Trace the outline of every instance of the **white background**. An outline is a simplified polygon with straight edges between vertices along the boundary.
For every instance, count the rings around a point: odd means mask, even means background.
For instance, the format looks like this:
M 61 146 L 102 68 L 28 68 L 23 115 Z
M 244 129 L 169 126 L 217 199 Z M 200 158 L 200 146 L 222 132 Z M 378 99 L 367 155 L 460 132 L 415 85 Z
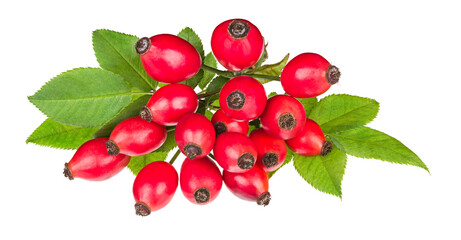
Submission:
M 1 118 L 0 214 L 1 222 L 0 239 L 203 239 L 460 239 L 460 178 L 459 125 L 461 42 L 460 29 L 461 15 L 455 1 L 384 1 L 380 3 L 345 1 L 276 1 L 229 1 L 225 3 L 190 1 L 137 1 L 123 3 L 87 1 L 4 1 L 0 4 Z M 71 182 L 62 176 L 63 165 L 73 156 L 73 151 L 56 150 L 25 143 L 26 138 L 46 117 L 27 101 L 27 96 L 34 94 L 46 81 L 64 71 L 78 67 L 98 67 L 91 44 L 92 30 L 106 28 L 143 37 L 163 33 L 177 34 L 184 26 L 192 27 L 202 38 L 206 52 L 210 51 L 209 41 L 214 27 L 224 20 L 237 17 L 245 18 L 257 25 L 269 43 L 269 62 L 277 62 L 288 52 L 293 57 L 302 52 L 317 52 L 339 67 L 343 74 L 339 84 L 332 87 L 327 93 L 344 93 L 373 98 L 381 103 L 379 116 L 370 126 L 394 136 L 419 155 L 431 170 L 431 175 L 419 168 L 349 157 L 342 185 L 343 199 L 319 192 L 302 180 L 291 164 L 285 167 L 270 180 L 270 188 L 273 199 L 267 208 L 236 198 L 224 187 L 216 201 L 206 206 L 197 206 L 188 202 L 179 190 L 167 207 L 144 218 L 135 215 L 131 189 L 134 176 L 127 170 L 105 182 L 91 182 L 78 179 Z M 280 85 L 270 83 L 266 90 L 282 92 Z M 181 160 L 174 164 L 179 169 Z

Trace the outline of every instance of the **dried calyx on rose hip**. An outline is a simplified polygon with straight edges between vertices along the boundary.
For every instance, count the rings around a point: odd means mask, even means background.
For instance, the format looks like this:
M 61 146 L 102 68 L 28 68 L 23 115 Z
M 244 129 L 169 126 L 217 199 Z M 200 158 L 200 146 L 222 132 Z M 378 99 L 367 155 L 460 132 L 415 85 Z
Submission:
M 303 129 L 300 134 L 293 138 L 285 141 L 290 149 L 297 154 L 305 156 L 314 156 L 318 155 L 325 156 L 331 151 L 333 146 L 331 142 L 327 141 L 322 130 L 318 124 L 314 121 L 310 119 L 306 119 Z

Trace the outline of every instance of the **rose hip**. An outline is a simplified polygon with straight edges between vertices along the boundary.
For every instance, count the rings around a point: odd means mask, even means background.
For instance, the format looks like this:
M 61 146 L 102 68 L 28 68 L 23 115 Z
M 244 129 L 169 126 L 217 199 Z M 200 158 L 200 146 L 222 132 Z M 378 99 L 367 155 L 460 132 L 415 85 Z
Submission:
M 326 140 L 323 132 L 318 124 L 314 121 L 310 119 L 307 119 L 303 128 L 299 135 L 293 138 L 285 141 L 291 150 L 300 155 L 309 156 L 313 156 L 320 155 L 324 156 L 328 154 L 332 149 L 332 143 Z
M 235 173 L 223 170 L 223 178 L 224 182 L 227 187 L 233 194 L 242 199 L 250 201 L 255 201 L 259 205 L 267 206 L 271 200 L 271 196 L 268 190 L 269 186 L 267 173 L 259 167 L 255 165 L 255 167 L 246 172 L 240 173 Z
M 183 117 L 178 123 L 176 127 L 175 134 L 175 139 L 178 146 L 182 153 L 184 153 L 188 158 L 193 159 L 203 157 L 208 155 L 211 151 L 213 147 L 215 140 L 215 131 L 213 126 L 211 122 L 204 116 L 200 114 L 196 113 L 190 113 Z

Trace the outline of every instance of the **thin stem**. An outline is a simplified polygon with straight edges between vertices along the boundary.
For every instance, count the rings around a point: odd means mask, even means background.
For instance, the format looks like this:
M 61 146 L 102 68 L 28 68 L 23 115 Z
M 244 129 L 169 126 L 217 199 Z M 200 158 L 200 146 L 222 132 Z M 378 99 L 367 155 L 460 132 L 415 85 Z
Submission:
M 173 156 L 169 162 L 171 164 L 173 164 L 181 152 L 179 149 L 178 149 Z
M 280 77 L 276 76 L 265 75 L 259 74 L 243 74 L 243 75 L 252 77 L 254 78 L 265 79 L 273 81 L 280 81 Z
M 205 98 L 219 93 L 221 91 L 214 91 L 216 92 L 205 93 L 199 94 L 197 95 L 199 99 Z
M 201 68 L 206 71 L 209 71 L 214 73 L 220 76 L 226 77 L 228 78 L 232 78 L 236 76 L 248 76 L 256 78 L 269 80 L 272 81 L 280 81 L 280 77 L 278 76 L 274 76 L 259 74 L 255 74 L 239 72 L 235 73 L 234 72 L 226 71 L 219 70 L 209 66 L 202 64 Z
M 234 74 L 228 71 L 222 71 L 206 65 L 204 64 L 202 64 L 201 68 L 206 71 L 209 71 L 221 76 L 225 77 L 230 78 L 234 77 Z

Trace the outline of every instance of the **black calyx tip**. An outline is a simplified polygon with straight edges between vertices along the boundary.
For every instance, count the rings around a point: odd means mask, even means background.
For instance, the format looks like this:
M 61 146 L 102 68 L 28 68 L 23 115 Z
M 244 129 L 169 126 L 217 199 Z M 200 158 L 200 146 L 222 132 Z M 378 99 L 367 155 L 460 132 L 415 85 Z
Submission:
M 238 158 L 237 165 L 242 169 L 250 169 L 254 166 L 255 162 L 255 158 L 254 158 L 253 154 L 249 153 L 244 153 Z
M 183 149 L 183 150 L 186 156 L 190 159 L 194 159 L 202 154 L 202 148 L 199 146 L 193 143 L 187 143 Z
M 278 126 L 281 128 L 285 130 L 291 130 L 295 127 L 297 122 L 296 119 L 292 113 L 285 113 L 281 115 L 280 115 L 278 119 Z
M 333 65 L 330 65 L 327 70 L 326 72 L 326 76 L 327 82 L 331 84 L 332 85 L 337 83 L 338 82 L 341 75 L 341 73 L 337 67 Z
M 215 132 L 217 136 L 223 133 L 228 131 L 227 125 L 223 122 L 221 121 L 217 121 L 219 122 L 214 123 L 214 126 L 213 124 L 215 131 Z
M 135 207 L 136 215 L 142 216 L 145 217 L 143 216 L 148 216 L 151 212 L 149 208 L 146 204 L 139 202 L 135 204 Z
M 109 155 L 118 155 L 120 153 L 120 149 L 119 148 L 115 142 L 111 140 L 108 140 L 106 143 L 106 145 L 107 151 Z
M 231 22 L 228 27 L 228 32 L 232 38 L 237 39 L 241 39 L 245 38 L 248 34 L 250 29 L 249 24 L 241 20 L 235 20 Z
M 245 104 L 246 98 L 245 94 L 238 90 L 235 90 L 228 95 L 226 99 L 228 107 L 233 110 L 241 110 Z
M 151 43 L 150 38 L 146 37 L 142 37 L 144 38 L 139 39 L 136 44 L 135 48 L 137 53 L 140 55 L 142 55 L 146 53 L 150 47 Z
M 63 172 L 64 176 L 68 178 L 69 180 L 73 180 L 74 178 L 69 167 L 68 163 L 65 163 L 64 171 Z
M 210 192 L 207 188 L 201 187 L 195 191 L 193 195 L 196 201 L 196 203 L 200 204 L 207 203 L 209 201 L 210 197 Z
M 258 205 L 261 205 L 266 206 L 270 203 L 271 197 L 270 193 L 268 192 L 266 192 L 262 194 L 257 198 L 257 201 L 256 201 Z
M 265 167 L 266 166 L 268 168 L 272 167 L 278 164 L 279 159 L 279 155 L 276 153 L 270 152 L 268 152 L 264 154 L 262 158 L 262 161 Z
M 145 106 L 141 109 L 140 113 L 140 117 L 145 120 L 149 122 L 153 121 L 152 120 L 152 115 L 150 109 Z
M 331 152 L 333 145 L 330 141 L 324 141 L 324 142 L 321 149 L 321 156 L 325 156 L 329 153 Z

